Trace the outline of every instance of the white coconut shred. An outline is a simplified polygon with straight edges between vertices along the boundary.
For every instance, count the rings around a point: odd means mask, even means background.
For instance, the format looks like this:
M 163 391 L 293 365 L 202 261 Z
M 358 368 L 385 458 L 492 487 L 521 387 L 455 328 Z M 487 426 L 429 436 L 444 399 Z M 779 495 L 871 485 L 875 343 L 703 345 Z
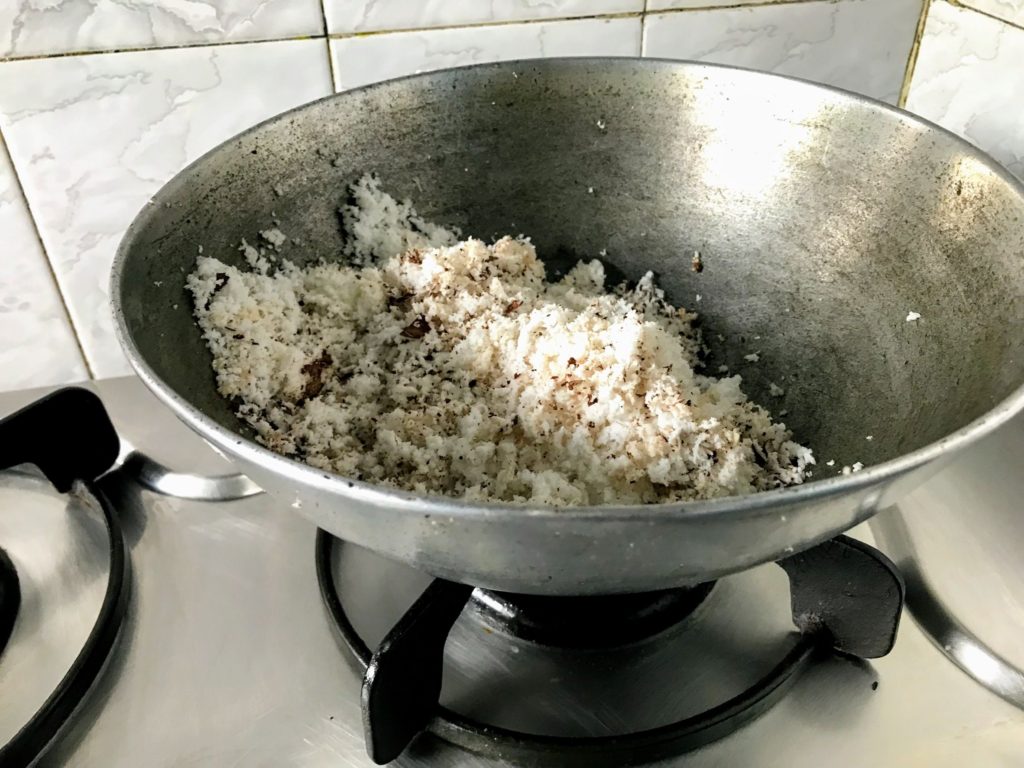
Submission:
M 280 237 L 268 238 L 270 250 L 242 244 L 248 270 L 201 255 L 187 284 L 195 299 L 195 316 L 211 351 L 220 393 L 236 401 L 237 411 L 269 449 L 344 476 L 429 494 L 552 505 L 630 504 L 702 499 L 759 491 L 803 482 L 812 451 L 794 442 L 788 429 L 743 395 L 740 376 L 717 378 L 697 372 L 701 341 L 692 313 L 670 306 L 648 272 L 635 287 L 606 290 L 602 263 L 582 260 L 562 279 L 550 283 L 529 239 L 505 237 L 492 244 L 466 238 L 421 218 L 410 203 L 391 199 L 370 176 L 352 186 L 353 203 L 341 211 L 350 238 L 346 263 L 321 263 L 301 268 L 273 254 Z

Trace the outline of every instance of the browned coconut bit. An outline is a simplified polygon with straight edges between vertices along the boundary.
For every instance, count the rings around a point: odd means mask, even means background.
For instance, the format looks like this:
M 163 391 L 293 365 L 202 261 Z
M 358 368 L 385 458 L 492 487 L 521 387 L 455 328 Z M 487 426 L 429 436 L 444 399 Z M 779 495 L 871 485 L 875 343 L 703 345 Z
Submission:
M 419 316 L 401 331 L 402 336 L 409 339 L 422 339 L 431 329 L 430 325 L 424 317 Z
M 323 378 L 323 372 L 334 362 L 328 352 L 325 349 L 320 357 L 302 366 L 300 371 L 308 377 L 303 393 L 304 399 L 312 399 L 319 395 L 322 390 L 324 385 Z

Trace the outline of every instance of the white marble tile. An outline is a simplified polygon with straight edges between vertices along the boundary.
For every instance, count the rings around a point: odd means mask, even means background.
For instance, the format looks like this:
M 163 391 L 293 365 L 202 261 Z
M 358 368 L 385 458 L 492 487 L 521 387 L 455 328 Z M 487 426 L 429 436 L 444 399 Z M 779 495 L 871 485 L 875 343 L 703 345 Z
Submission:
M 907 108 L 959 134 L 989 153 L 1013 172 L 1024 179 L 1024 29 L 1013 27 L 965 8 L 958 8 L 940 0 L 930 9 L 910 87 Z
M 974 8 L 1004 20 L 1024 27 L 1024 0 L 961 0 L 963 5 Z
M 129 0 L 0 0 L 0 57 L 36 56 L 73 51 L 92 51 L 194 44 L 225 41 L 249 41 L 319 34 L 323 33 L 323 18 L 319 0 Z
M 268 116 L 332 92 L 324 40 L 304 40 L 16 61 L 0 64 L 0 122 L 88 359 L 96 375 L 104 378 L 129 371 L 115 340 L 107 296 L 110 263 L 122 233 L 140 207 L 172 175 L 211 147 Z
M 404 30 L 472 24 L 590 16 L 615 13 L 644 11 L 644 0 L 492 0 L 485 2 L 478 0 L 324 0 L 328 30 L 331 34 L 387 30 Z
M 610 19 L 593 19 L 429 30 L 368 35 L 330 40 L 337 91 L 413 73 L 484 62 L 542 57 L 600 55 L 617 56 L 635 56 L 639 54 L 640 36 L 640 17 Z
M 735 65 L 809 79 L 894 102 L 898 97 L 921 8 L 921 0 L 848 0 L 819 2 L 784 3 L 752 7 L 689 11 L 648 15 L 644 30 L 644 54 L 648 56 L 697 60 Z
M 0 145 L 0 231 L 3 237 L 3 254 L 0 258 L 0 391 L 74 382 L 89 378 L 51 273 L 5 151 Z

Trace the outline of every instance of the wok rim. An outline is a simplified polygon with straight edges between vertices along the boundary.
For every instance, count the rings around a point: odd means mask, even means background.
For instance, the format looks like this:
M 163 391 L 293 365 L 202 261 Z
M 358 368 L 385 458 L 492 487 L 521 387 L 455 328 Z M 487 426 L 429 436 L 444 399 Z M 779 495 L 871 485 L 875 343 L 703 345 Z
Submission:
M 552 521 L 657 522 L 677 514 L 696 522 L 709 522 L 712 517 L 772 514 L 780 507 L 806 506 L 891 481 L 943 456 L 947 457 L 990 434 L 1024 410 L 1024 382 L 980 416 L 946 436 L 907 453 L 853 473 L 740 496 L 735 495 L 708 500 L 624 505 L 572 506 L 560 507 L 500 502 L 474 502 L 447 496 L 421 494 L 362 481 L 325 471 L 277 453 L 219 424 L 167 385 L 147 363 L 129 331 L 122 306 L 122 277 L 129 253 L 150 217 L 176 192 L 184 187 L 192 170 L 229 145 L 299 113 L 348 94 L 386 87 L 390 83 L 435 77 L 454 71 L 485 69 L 507 69 L 538 64 L 667 65 L 683 70 L 741 72 L 758 77 L 794 82 L 835 95 L 885 116 L 942 134 L 1003 181 L 1024 200 L 1024 183 L 983 150 L 938 124 L 886 102 L 848 90 L 800 78 L 731 65 L 653 57 L 588 56 L 584 57 L 545 57 L 481 63 L 417 73 L 336 92 L 276 114 L 224 140 L 181 169 L 144 204 L 122 236 L 114 256 L 109 284 L 115 335 L 132 368 L 151 392 L 193 430 L 226 452 L 297 485 L 378 507 L 389 507 L 397 511 L 442 516 L 460 520 L 539 519 Z

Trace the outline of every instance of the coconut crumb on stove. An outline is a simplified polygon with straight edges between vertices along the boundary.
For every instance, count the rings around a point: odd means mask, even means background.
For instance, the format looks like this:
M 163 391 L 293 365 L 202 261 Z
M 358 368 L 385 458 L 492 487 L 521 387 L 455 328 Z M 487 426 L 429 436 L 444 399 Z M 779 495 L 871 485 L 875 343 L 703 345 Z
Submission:
M 605 287 L 605 271 L 600 261 L 581 261 L 557 282 L 546 281 L 544 266 L 528 238 L 504 237 L 490 245 L 472 238 L 459 242 L 455 233 L 421 218 L 409 202 L 399 202 L 382 192 L 375 178 L 357 181 L 341 214 L 352 237 L 345 247 L 350 263 L 319 263 L 301 268 L 282 258 L 272 263 L 256 247 L 242 243 L 248 270 L 202 256 L 186 283 L 194 298 L 195 315 L 212 354 L 219 392 L 238 403 L 237 412 L 270 449 L 343 476 L 428 494 L 550 505 L 583 505 L 669 502 L 743 494 L 801 483 L 814 459 L 767 410 L 745 398 L 739 376 L 716 378 L 699 372 L 700 337 L 693 313 L 671 306 L 649 272 L 633 286 Z
M 744 360 L 753 363 L 759 362 L 760 358 L 759 352 L 754 352 L 744 356 Z
M 866 435 L 865 438 L 868 441 L 873 441 L 873 435 Z
M 782 397 L 785 393 L 785 389 L 773 382 L 769 382 L 769 392 L 771 396 L 776 397 Z
M 906 317 L 906 322 L 913 322 L 919 320 L 922 316 L 919 312 L 909 311 Z
M 826 462 L 826 466 L 832 467 L 836 463 L 834 459 L 830 460 L 829 460 Z

